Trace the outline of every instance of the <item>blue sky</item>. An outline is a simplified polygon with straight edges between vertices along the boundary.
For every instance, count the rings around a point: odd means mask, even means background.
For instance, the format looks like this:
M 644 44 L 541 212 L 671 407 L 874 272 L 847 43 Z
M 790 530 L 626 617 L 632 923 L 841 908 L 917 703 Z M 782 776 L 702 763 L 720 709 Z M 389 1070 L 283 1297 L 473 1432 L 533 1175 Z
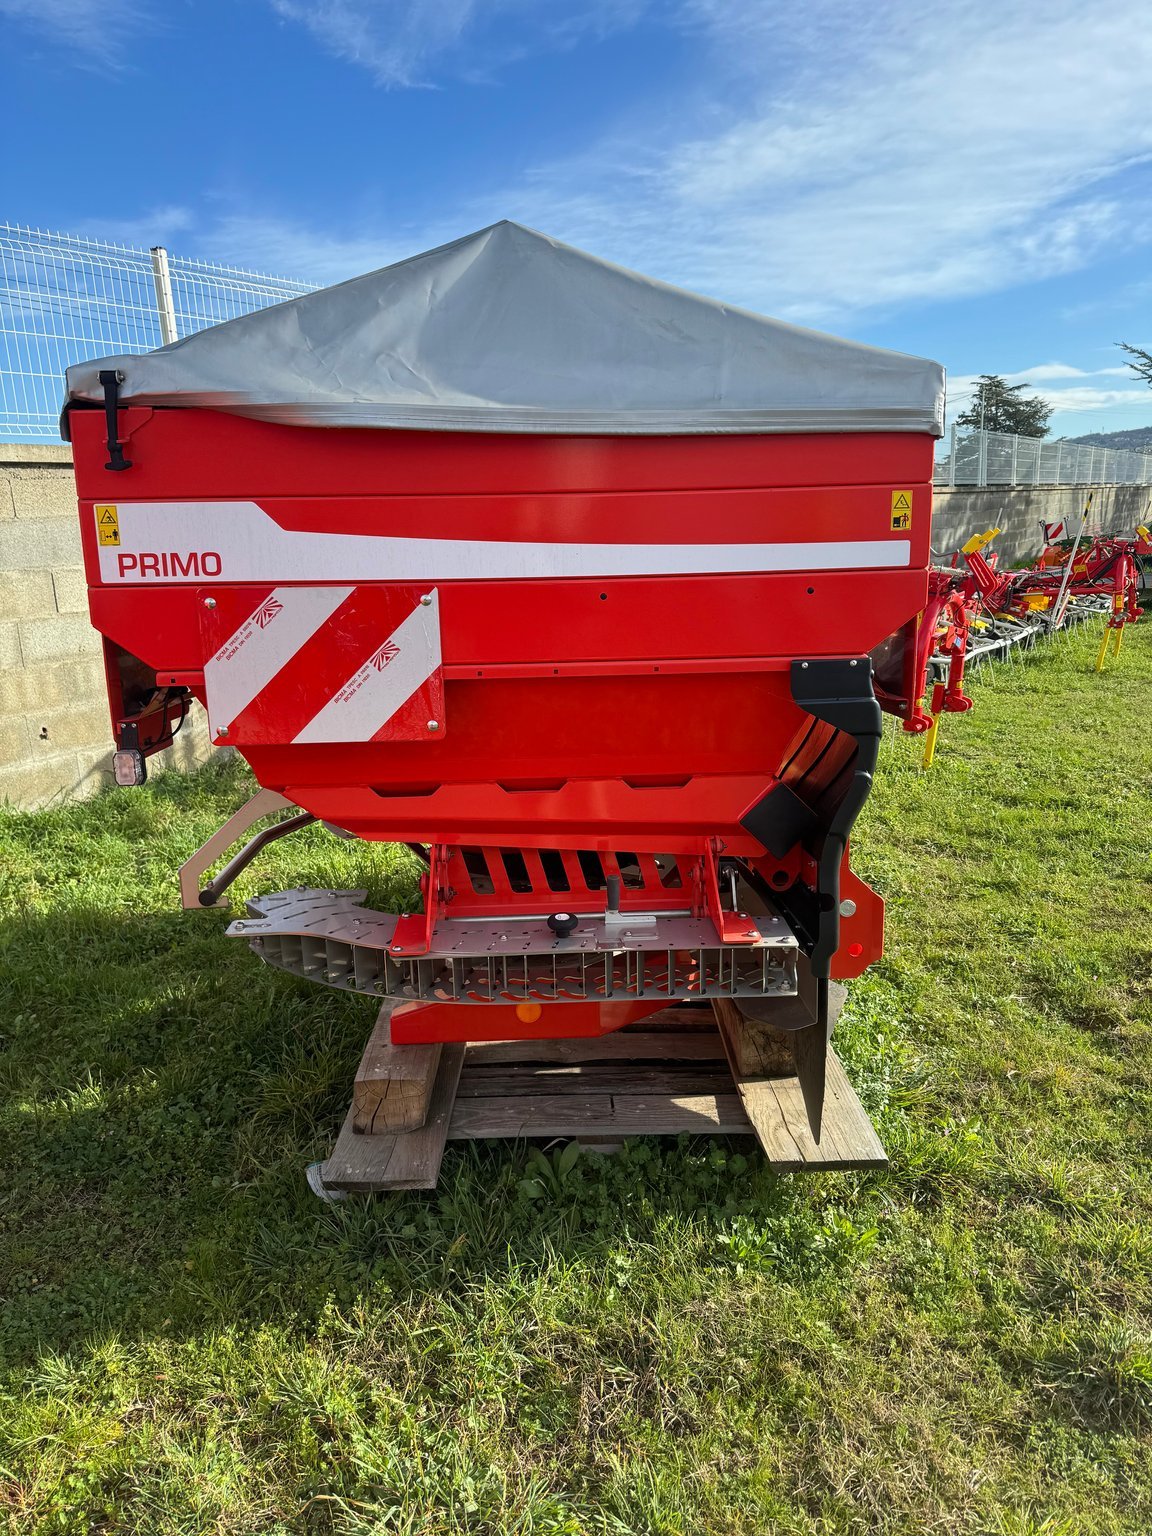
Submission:
M 0 75 L 9 139 L 0 180 L 0 220 L 136 243 L 322 283 L 368 270 L 508 216 L 605 257 L 739 305 L 945 362 L 956 402 L 982 370 L 1029 381 L 1059 407 L 1052 431 L 1064 435 L 1152 424 L 1152 393 L 1124 368 L 1116 340 L 1152 347 L 1152 29 L 1147 0 L 888 0 L 191 0 L 0 0 Z

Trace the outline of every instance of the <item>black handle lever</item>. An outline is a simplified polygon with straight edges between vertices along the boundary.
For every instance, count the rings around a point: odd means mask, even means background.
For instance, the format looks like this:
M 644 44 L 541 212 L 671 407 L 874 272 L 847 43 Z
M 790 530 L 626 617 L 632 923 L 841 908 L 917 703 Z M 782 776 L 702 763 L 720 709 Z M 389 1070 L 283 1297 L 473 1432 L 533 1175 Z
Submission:
M 132 461 L 125 458 L 118 432 L 119 386 L 123 381 L 123 376 L 118 370 L 102 370 L 99 374 L 99 381 L 104 391 L 104 397 L 107 443 L 110 457 L 104 468 L 111 471 L 123 471 L 132 467 Z

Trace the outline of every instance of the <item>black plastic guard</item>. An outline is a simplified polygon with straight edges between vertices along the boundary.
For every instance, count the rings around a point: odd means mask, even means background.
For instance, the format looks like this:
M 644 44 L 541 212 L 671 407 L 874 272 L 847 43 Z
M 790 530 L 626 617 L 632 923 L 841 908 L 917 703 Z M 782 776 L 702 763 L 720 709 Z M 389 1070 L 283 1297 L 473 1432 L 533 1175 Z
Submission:
M 882 732 L 882 712 L 873 692 L 871 662 L 866 658 L 792 661 L 791 686 L 794 700 L 805 711 L 855 738 L 857 746 L 849 782 L 818 843 L 810 848 L 817 861 L 815 934 L 809 956 L 814 976 L 825 979 L 840 938 L 840 874 L 843 856 L 853 825 L 871 790 Z
M 815 887 L 798 881 L 789 891 L 771 893 L 773 902 L 794 930 L 817 978 L 826 979 L 840 936 L 840 867 L 851 829 L 871 789 L 882 729 L 882 713 L 873 691 L 870 659 L 863 657 L 792 661 L 790 680 L 793 699 L 805 712 L 851 737 L 856 744 L 838 796 L 817 806 L 808 804 L 789 786 L 777 783 L 742 819 L 742 824 L 767 850 L 779 858 L 798 841 L 818 864 Z
M 786 892 L 771 891 L 771 900 L 793 929 L 809 961 L 795 1019 L 779 1023 L 790 1030 L 795 1063 L 814 1139 L 820 1142 L 827 1052 L 838 1007 L 830 1006 L 830 962 L 840 943 L 840 871 L 851 829 L 871 790 L 882 731 L 882 712 L 874 694 L 869 658 L 793 660 L 790 679 L 793 699 L 805 712 L 854 738 L 856 748 L 845 769 L 843 787 L 839 797 L 817 809 L 800 800 L 793 789 L 781 796 L 777 784 L 741 822 L 777 858 L 798 839 L 817 863 L 815 888 L 799 881 Z M 799 813 L 798 805 L 808 812 L 808 819 Z M 843 990 L 832 984 L 842 1001 Z

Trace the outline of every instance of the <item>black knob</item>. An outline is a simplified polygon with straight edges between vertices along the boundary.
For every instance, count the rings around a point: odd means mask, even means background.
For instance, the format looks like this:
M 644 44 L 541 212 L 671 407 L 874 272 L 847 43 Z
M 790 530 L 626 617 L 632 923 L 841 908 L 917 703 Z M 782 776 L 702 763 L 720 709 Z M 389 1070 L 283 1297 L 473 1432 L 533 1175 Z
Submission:
M 576 914 L 566 912 L 560 912 L 549 915 L 546 920 L 547 925 L 553 933 L 562 938 L 568 936 L 576 929 L 579 920 Z

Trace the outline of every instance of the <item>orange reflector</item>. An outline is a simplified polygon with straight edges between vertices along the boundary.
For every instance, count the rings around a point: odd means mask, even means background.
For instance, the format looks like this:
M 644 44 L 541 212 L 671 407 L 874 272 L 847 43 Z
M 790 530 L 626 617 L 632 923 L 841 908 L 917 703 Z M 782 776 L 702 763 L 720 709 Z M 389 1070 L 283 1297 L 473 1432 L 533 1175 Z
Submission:
M 543 1010 L 540 1004 L 521 1003 L 515 1006 L 515 1013 L 518 1020 L 524 1023 L 535 1023 L 540 1017 Z

